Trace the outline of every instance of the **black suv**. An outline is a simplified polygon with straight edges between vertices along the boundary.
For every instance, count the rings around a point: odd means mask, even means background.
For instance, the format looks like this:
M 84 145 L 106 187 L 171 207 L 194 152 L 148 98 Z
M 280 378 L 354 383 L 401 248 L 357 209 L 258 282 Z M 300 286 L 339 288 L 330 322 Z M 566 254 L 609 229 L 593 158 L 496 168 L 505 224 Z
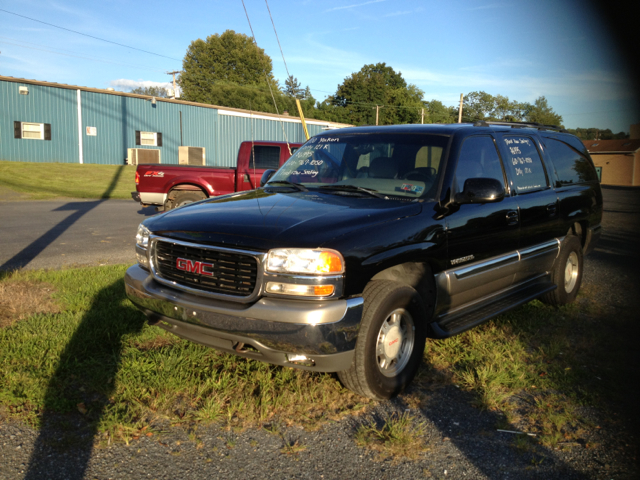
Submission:
M 125 280 L 128 297 L 155 324 L 180 336 L 224 351 L 276 364 L 326 372 L 336 372 L 345 386 L 362 395 L 382 400 L 398 393 L 412 380 L 422 359 L 426 337 L 445 339 L 537 297 L 555 306 L 574 301 L 581 283 L 583 255 L 592 250 L 601 231 L 602 195 L 593 164 L 581 140 L 556 127 L 533 124 L 477 123 L 473 124 L 363 127 L 334 130 L 311 138 L 276 172 L 266 171 L 262 188 L 201 201 L 147 219 L 140 225 L 137 236 L 138 264 L 128 269 Z

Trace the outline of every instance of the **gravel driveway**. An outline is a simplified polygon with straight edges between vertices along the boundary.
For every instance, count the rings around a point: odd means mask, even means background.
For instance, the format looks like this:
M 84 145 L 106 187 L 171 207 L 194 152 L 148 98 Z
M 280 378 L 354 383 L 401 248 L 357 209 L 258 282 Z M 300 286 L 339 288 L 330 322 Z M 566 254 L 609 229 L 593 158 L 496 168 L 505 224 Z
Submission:
M 69 419 L 68 430 L 76 433 L 76 441 L 64 448 L 55 449 L 42 443 L 42 438 L 54 440 L 64 432 L 44 430 L 40 432 L 14 422 L 0 423 L 0 479 L 26 478 L 30 479 L 209 478 L 241 479 L 256 478 L 301 478 L 324 479 L 364 478 L 583 479 L 640 478 L 637 462 L 638 415 L 636 409 L 639 379 L 629 378 L 629 401 L 612 407 L 617 413 L 612 416 L 596 409 L 584 408 L 582 415 L 598 426 L 587 433 L 579 444 L 563 450 L 551 450 L 537 444 L 523 452 L 514 446 L 514 434 L 495 431 L 500 415 L 472 407 L 471 396 L 452 385 L 426 391 L 427 402 L 423 408 L 411 408 L 400 398 L 379 404 L 364 417 L 353 416 L 309 432 L 296 427 L 274 426 L 270 429 L 253 429 L 237 432 L 214 425 L 191 430 L 160 424 L 152 426 L 161 433 L 139 438 L 128 445 L 92 446 L 92 437 Z M 600 303 L 607 306 L 607 315 L 637 316 L 640 257 L 636 248 L 639 237 L 640 190 L 605 189 L 605 234 L 596 252 L 586 258 L 584 286 L 591 287 Z M 354 437 L 357 427 L 372 419 L 381 419 L 407 411 L 425 424 L 428 450 L 416 460 L 380 459 L 373 452 L 357 446 Z M 632 337 L 640 332 L 618 332 Z M 638 355 L 628 361 L 638 366 Z

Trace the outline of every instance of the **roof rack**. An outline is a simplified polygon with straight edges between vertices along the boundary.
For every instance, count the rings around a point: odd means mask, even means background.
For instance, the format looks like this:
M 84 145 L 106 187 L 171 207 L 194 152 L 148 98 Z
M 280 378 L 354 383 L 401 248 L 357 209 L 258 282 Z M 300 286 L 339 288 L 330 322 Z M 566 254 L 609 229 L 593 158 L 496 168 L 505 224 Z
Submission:
M 561 132 L 568 133 L 568 131 L 561 127 L 553 125 L 547 125 L 534 122 L 518 122 L 496 121 L 486 121 L 482 120 L 480 121 L 476 121 L 472 126 L 480 127 L 484 127 L 492 125 L 507 126 L 514 128 L 536 128 L 539 130 L 552 130 Z

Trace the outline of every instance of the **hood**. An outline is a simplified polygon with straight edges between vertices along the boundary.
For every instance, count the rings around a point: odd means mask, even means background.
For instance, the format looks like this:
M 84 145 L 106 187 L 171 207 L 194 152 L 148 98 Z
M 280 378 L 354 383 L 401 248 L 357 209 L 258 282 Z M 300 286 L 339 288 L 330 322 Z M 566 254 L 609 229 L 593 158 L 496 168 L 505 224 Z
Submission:
M 381 199 L 370 197 L 337 195 L 311 191 L 307 192 L 279 193 L 260 189 L 228 196 L 215 198 L 192 204 L 147 219 L 144 224 L 152 233 L 187 241 L 210 244 L 227 245 L 260 250 L 281 247 L 313 248 L 322 246 L 332 239 L 364 227 L 368 227 L 419 214 L 422 209 L 421 203 Z

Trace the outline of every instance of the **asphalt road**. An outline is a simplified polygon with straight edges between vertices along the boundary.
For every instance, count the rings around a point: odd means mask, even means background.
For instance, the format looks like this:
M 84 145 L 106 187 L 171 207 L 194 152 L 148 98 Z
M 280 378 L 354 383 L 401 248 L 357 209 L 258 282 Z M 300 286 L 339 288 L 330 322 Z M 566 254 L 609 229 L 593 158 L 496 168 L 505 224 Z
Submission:
M 132 200 L 85 200 L 71 199 L 67 201 L 24 201 L 0 203 L 0 270 L 55 268 L 84 265 L 135 263 L 134 241 L 138 224 L 148 216 L 153 215 L 156 210 L 152 207 L 143 208 Z

